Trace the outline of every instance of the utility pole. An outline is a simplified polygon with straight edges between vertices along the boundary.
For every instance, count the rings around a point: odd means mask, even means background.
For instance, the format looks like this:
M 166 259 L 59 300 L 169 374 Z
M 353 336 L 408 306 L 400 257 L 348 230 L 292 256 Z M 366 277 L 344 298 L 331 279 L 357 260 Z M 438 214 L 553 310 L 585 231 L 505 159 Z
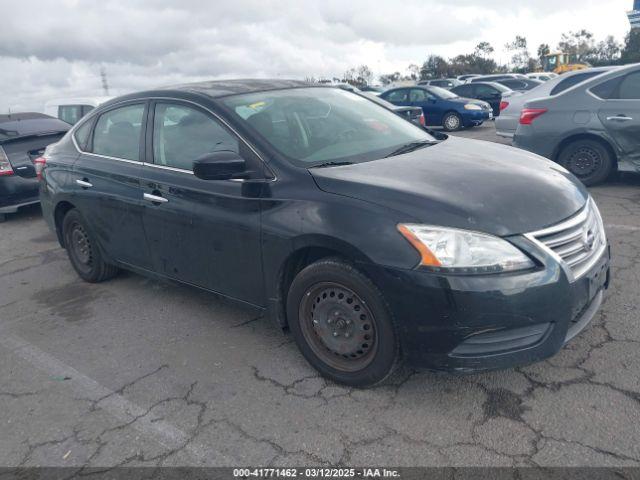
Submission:
M 109 96 L 109 88 L 107 78 L 106 68 L 102 65 L 100 72 L 100 73 L 102 84 L 103 91 L 105 96 Z

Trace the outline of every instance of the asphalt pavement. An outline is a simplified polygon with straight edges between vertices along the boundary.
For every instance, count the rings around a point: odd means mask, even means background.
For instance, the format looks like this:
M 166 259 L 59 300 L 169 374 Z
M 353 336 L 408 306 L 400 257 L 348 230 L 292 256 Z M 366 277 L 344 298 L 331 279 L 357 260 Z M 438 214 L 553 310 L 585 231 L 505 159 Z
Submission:
M 0 226 L 0 465 L 94 466 L 149 465 L 283 466 L 287 465 L 500 466 L 607 466 L 640 465 L 640 235 L 640 175 L 626 175 L 591 190 L 600 206 L 613 250 L 613 279 L 602 308 L 590 326 L 554 358 L 532 366 L 466 377 L 403 370 L 389 385 L 367 390 L 345 388 L 321 379 L 298 352 L 292 340 L 255 312 L 195 289 L 157 282 L 128 272 L 98 286 L 80 282 L 37 208 L 25 209 Z M 491 124 L 460 133 L 475 138 L 497 140 Z

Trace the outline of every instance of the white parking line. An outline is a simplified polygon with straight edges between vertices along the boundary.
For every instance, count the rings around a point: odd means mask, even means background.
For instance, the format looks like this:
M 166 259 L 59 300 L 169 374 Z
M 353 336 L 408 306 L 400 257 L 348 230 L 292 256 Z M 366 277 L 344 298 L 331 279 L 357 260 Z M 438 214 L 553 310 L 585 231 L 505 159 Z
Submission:
M 0 345 L 45 373 L 50 376 L 71 377 L 64 382 L 91 400 L 99 400 L 98 406 L 123 422 L 127 423 L 137 419 L 131 426 L 166 448 L 170 450 L 175 450 L 183 447 L 188 441 L 190 436 L 182 430 L 163 420 L 152 421 L 146 410 L 138 405 L 133 403 L 70 366 L 64 363 L 30 343 L 20 337 L 2 332 L 0 336 Z M 224 457 L 220 458 L 217 453 L 202 445 L 191 443 L 183 448 L 199 464 L 231 464 L 231 459 Z
M 640 231 L 640 227 L 626 225 L 614 224 L 607 224 L 606 223 L 605 228 L 621 230 L 632 231 Z

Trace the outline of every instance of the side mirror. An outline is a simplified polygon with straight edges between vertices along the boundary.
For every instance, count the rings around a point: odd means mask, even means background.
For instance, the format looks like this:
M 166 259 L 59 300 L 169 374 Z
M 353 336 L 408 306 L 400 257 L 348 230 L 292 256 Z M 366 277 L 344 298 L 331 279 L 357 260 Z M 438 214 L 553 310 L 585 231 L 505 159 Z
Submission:
M 28 165 L 23 165 L 15 167 L 14 168 L 15 174 L 21 177 L 26 178 L 35 178 L 37 175 L 37 173 L 34 165 L 30 164 L 26 164 Z
M 207 154 L 195 160 L 193 166 L 193 171 L 196 177 L 205 180 L 227 180 L 237 178 L 242 178 L 242 174 L 246 172 L 246 162 L 235 152 L 225 150 Z

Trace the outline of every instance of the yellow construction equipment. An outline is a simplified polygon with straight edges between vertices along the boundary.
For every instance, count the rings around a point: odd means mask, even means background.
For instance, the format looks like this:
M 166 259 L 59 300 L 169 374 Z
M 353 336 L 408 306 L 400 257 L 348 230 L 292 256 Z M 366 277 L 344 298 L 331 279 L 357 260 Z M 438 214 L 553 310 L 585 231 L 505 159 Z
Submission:
M 545 55 L 543 63 L 543 70 L 546 72 L 553 72 L 559 74 L 565 73 L 570 71 L 587 69 L 590 65 L 584 62 L 580 62 L 578 55 L 559 52 L 558 52 Z

